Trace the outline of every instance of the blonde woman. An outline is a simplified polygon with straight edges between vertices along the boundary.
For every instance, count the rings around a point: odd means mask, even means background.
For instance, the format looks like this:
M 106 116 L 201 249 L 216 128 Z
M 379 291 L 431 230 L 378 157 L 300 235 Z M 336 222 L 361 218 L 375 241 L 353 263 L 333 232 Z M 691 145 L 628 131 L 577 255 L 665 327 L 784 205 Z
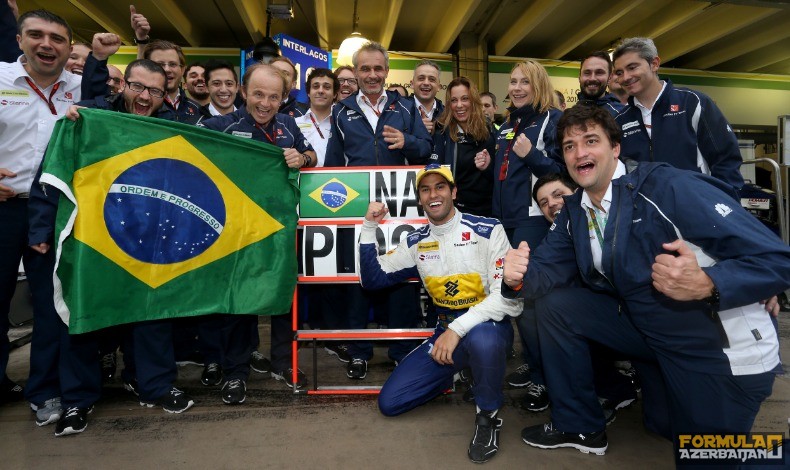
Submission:
M 536 179 L 547 174 L 564 172 L 565 168 L 559 144 L 556 139 L 557 124 L 562 114 L 556 107 L 556 96 L 546 71 L 542 65 L 531 59 L 517 64 L 511 71 L 508 93 L 511 101 L 506 122 L 501 127 L 497 136 L 497 149 L 494 161 L 493 216 L 501 221 L 512 246 L 517 247 L 524 240 L 534 250 L 545 236 L 549 226 L 532 197 L 532 186 Z M 516 320 L 522 343 L 525 364 L 506 377 L 506 382 L 511 386 L 527 388 L 527 393 L 521 401 L 522 408 L 535 412 L 545 410 L 550 403 L 543 376 L 536 327 L 535 311 L 532 302 L 526 302 L 523 314 Z

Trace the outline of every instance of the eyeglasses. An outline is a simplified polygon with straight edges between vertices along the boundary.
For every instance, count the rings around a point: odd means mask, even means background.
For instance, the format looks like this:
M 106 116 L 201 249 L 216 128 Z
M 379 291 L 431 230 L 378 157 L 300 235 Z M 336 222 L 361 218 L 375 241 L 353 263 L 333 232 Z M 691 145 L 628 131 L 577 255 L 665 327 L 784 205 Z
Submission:
M 158 98 L 163 98 L 165 94 L 163 90 L 156 88 L 152 87 L 148 87 L 138 82 L 127 82 L 127 87 L 134 92 L 139 94 L 146 90 L 148 90 L 151 97 Z
M 339 78 L 338 80 L 341 85 L 344 84 L 348 84 L 355 85 L 357 84 L 357 80 L 354 78 Z

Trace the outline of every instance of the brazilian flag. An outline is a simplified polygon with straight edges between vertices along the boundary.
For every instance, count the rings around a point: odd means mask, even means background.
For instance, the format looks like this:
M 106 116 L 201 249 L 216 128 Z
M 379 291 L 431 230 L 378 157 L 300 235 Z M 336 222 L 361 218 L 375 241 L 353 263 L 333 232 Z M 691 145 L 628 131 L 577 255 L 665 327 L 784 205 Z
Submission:
M 300 208 L 300 217 L 304 219 L 315 218 L 340 218 L 347 217 L 356 218 L 365 216 L 368 208 L 370 195 L 370 171 L 329 172 L 302 172 L 300 184 L 301 193 Z
M 60 190 L 56 224 L 55 306 L 73 335 L 123 323 L 216 313 L 251 314 L 280 314 L 288 312 L 295 286 L 297 271 L 295 240 L 298 196 L 297 173 L 287 168 L 280 149 L 274 146 L 174 122 L 100 110 L 82 109 L 76 122 L 63 119 L 57 123 L 45 157 L 41 181 Z

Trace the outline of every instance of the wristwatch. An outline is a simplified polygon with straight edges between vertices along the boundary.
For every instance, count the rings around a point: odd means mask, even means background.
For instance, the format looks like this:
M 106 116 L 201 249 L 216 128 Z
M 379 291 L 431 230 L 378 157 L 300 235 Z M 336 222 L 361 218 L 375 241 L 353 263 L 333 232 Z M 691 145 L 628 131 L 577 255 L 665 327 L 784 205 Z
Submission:
M 135 45 L 145 45 L 149 43 L 150 41 L 150 37 L 146 37 L 145 39 L 137 39 L 136 36 L 132 38 Z
M 718 310 L 720 302 L 720 294 L 718 288 L 714 285 L 711 290 L 710 296 L 705 299 L 705 302 L 710 306 L 712 310 Z

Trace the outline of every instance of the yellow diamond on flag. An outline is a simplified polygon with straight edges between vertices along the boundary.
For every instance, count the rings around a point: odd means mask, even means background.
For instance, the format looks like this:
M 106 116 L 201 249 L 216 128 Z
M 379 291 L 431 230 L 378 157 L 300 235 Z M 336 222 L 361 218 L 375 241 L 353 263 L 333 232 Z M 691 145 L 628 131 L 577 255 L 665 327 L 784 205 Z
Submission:
M 359 193 L 336 178 L 332 178 L 322 185 L 317 188 L 309 194 L 311 198 L 331 211 L 336 212 L 341 209 L 359 196 Z
M 77 214 L 74 224 L 74 237 L 88 245 L 150 287 L 156 288 L 184 274 L 232 254 L 271 235 L 285 227 L 251 199 L 202 153 L 180 135 L 143 146 L 82 168 L 74 173 L 73 188 L 77 204 Z

